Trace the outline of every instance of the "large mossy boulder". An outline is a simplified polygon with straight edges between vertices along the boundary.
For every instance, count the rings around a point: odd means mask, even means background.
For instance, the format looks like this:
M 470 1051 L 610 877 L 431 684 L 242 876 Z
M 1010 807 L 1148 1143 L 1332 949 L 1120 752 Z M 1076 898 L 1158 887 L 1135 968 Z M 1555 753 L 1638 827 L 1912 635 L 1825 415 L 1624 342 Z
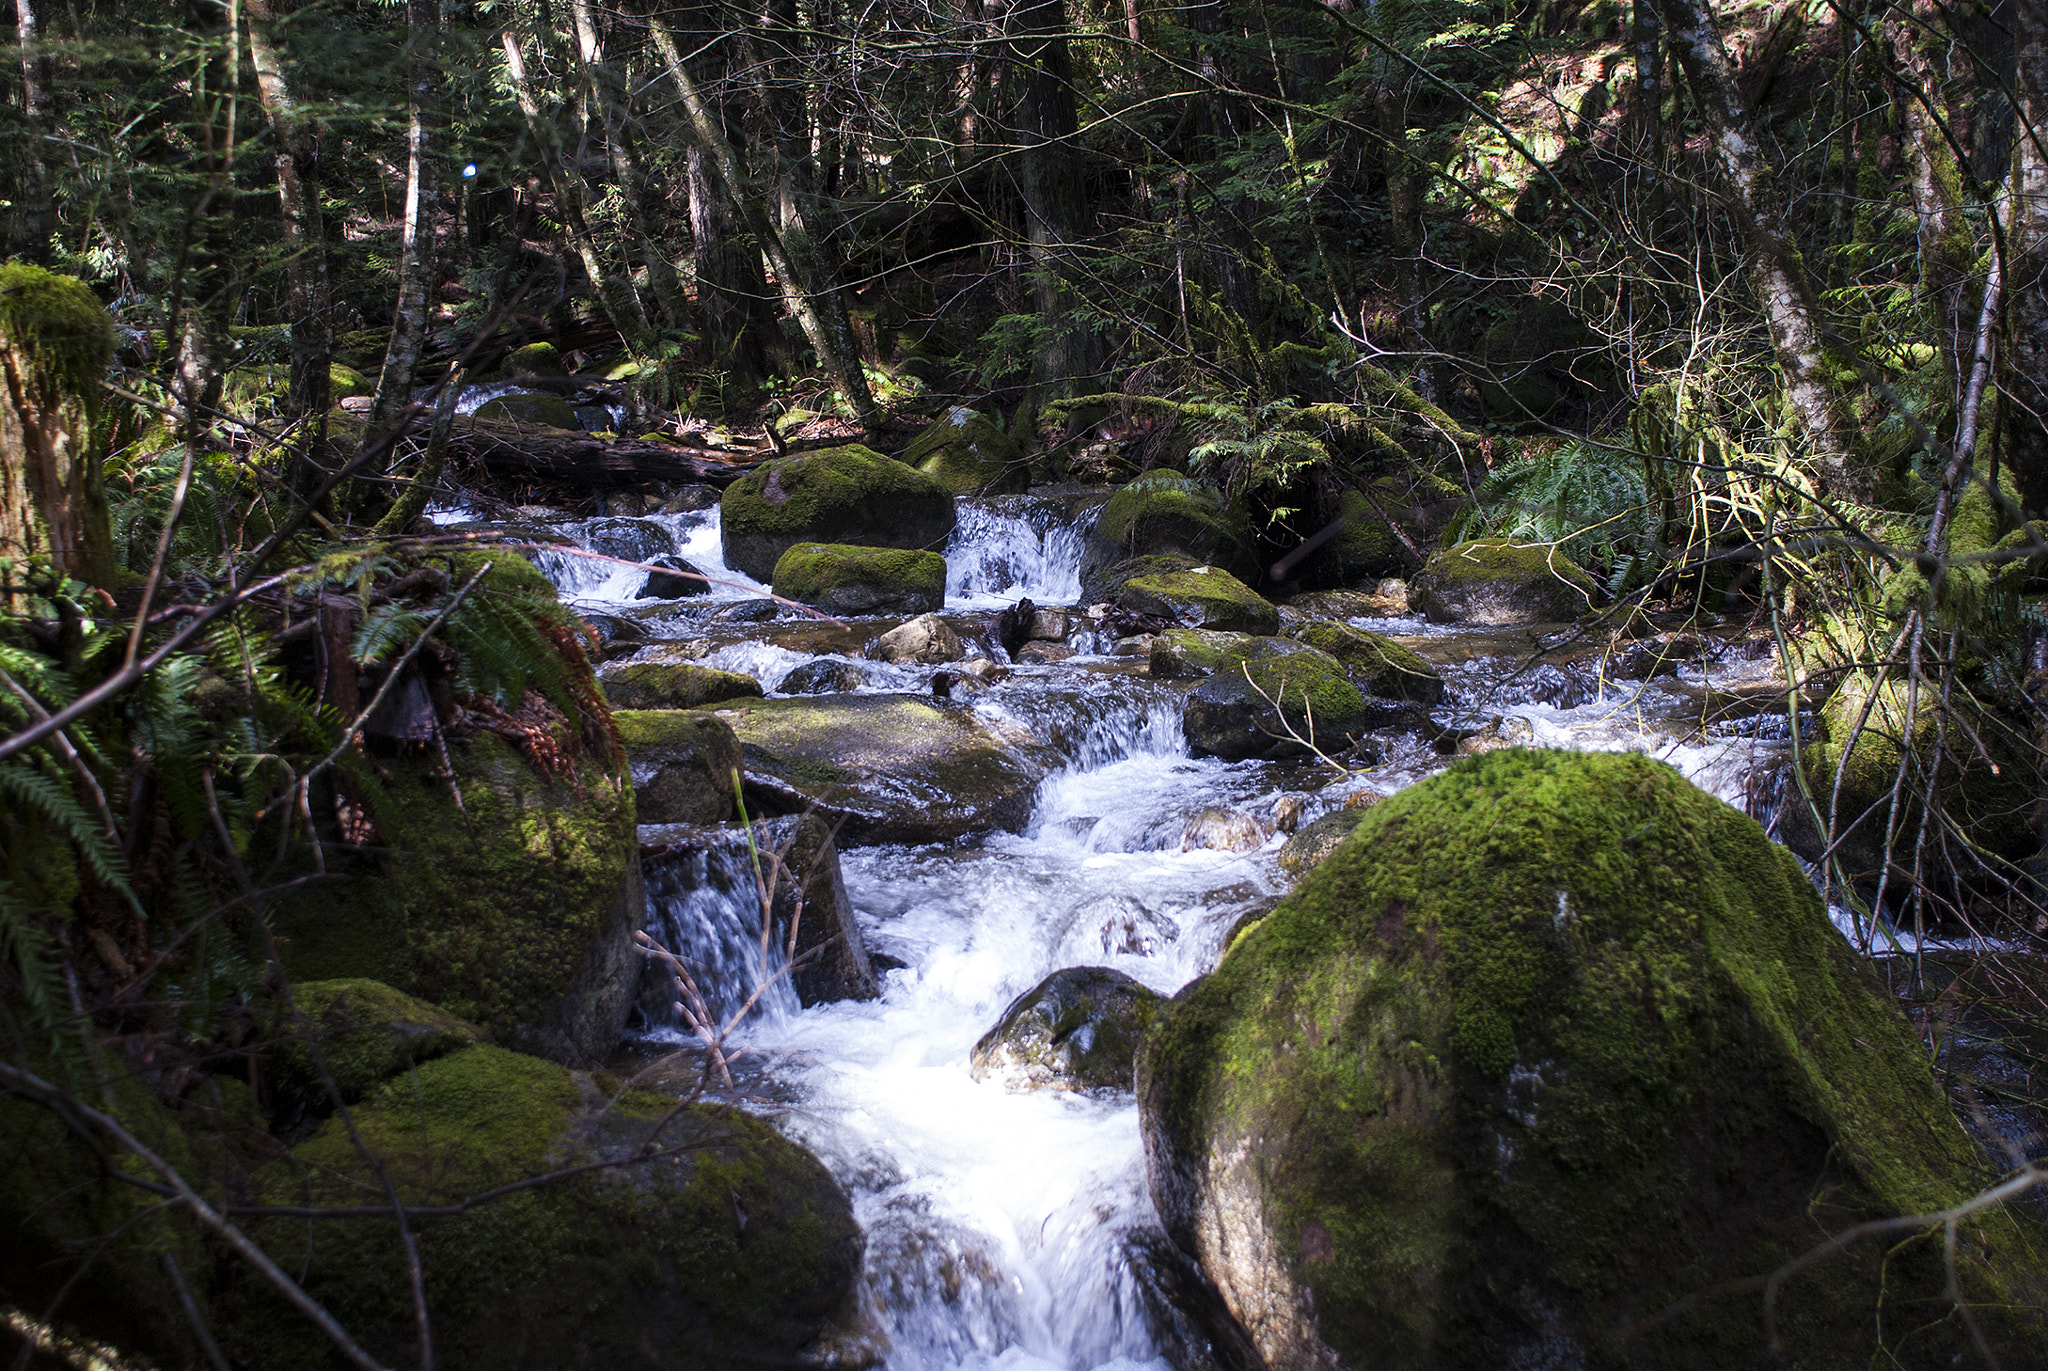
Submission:
M 109 511 L 101 469 L 103 438 L 95 433 L 104 379 L 115 348 L 115 327 L 105 308 L 83 282 L 27 264 L 0 264 L 0 430 L 0 557 L 12 561 L 44 559 L 60 571 L 96 586 L 111 586 L 115 569 Z
M 575 411 L 567 399 L 559 395 L 542 392 L 531 393 L 515 392 L 496 397 L 477 407 L 470 417 L 477 421 L 494 421 L 522 426 L 574 431 L 579 429 Z
M 1162 571 L 1134 577 L 1124 582 L 1115 600 L 1119 607 L 1135 612 L 1155 615 L 1174 620 L 1187 627 L 1265 635 L 1279 632 L 1279 610 L 1230 573 L 1214 566 L 1199 566 L 1183 571 Z
M 568 1062 L 602 1061 L 616 1046 L 629 1009 L 639 961 L 630 937 L 643 911 L 631 777 L 591 671 L 548 582 L 523 560 L 498 560 L 476 593 L 499 601 L 502 616 L 525 615 L 552 627 L 504 650 L 552 653 L 528 664 L 535 683 L 556 677 L 557 696 L 531 685 L 512 706 L 475 696 L 440 717 L 448 747 L 386 746 L 379 755 L 345 754 L 333 812 L 349 825 L 351 848 L 330 854 L 328 877 L 288 891 L 271 908 L 285 971 L 296 980 L 373 978 L 478 1025 L 507 1046 Z
M 299 983 L 291 988 L 297 1020 L 285 1026 L 269 1055 L 270 1082 L 274 1095 L 283 1103 L 323 1114 L 331 1111 L 337 1091 L 343 1104 L 354 1104 L 389 1079 L 424 1062 L 482 1043 L 485 1036 L 474 1026 L 434 1006 L 374 980 L 357 978 Z
M 952 406 L 915 438 L 900 459 L 955 493 L 992 494 L 1022 492 L 1029 484 L 1029 463 L 1012 439 L 986 417 L 964 406 Z
M 1038 784 L 1064 760 L 1047 742 L 1023 731 L 923 696 L 873 694 L 736 701 L 716 711 L 744 744 L 747 807 L 754 814 L 800 813 L 812 808 L 837 826 L 840 845 L 941 843 L 996 830 L 1018 831 L 1027 823 Z
M 709 712 L 674 710 L 621 710 L 613 716 L 628 757 L 636 792 L 637 818 L 644 824 L 718 824 L 732 818 L 739 793 L 733 778 L 743 766 L 741 745 L 726 722 Z
M 797 543 L 784 551 L 772 570 L 774 593 L 833 614 L 929 614 L 944 607 L 947 564 L 941 554 L 932 551 L 839 544 Z
M 1260 636 L 1226 652 L 1209 679 L 1189 693 L 1183 704 L 1183 727 L 1192 754 L 1235 760 L 1300 756 L 1315 751 L 1332 754 L 1348 747 L 1377 717 L 1340 662 L 1328 654 L 1293 640 Z
M 354 1128 L 383 1170 L 374 1172 L 339 1117 L 254 1178 L 259 1201 L 300 1206 L 381 1204 L 386 1177 L 408 1208 L 455 1204 L 533 1177 L 571 1172 L 544 1184 L 513 1190 L 456 1214 L 414 1219 L 439 1365 L 451 1371 L 593 1367 L 706 1368 L 790 1366 L 851 1304 L 863 1242 L 845 1195 L 815 1158 L 749 1115 L 604 1085 L 545 1061 L 484 1045 L 431 1061 L 389 1083 L 353 1111 Z M 256 1236 L 284 1254 L 307 1290 L 384 1365 L 412 1364 L 417 1334 L 405 1256 L 392 1223 L 272 1219 L 256 1222 Z M 310 1323 L 253 1280 L 224 1303 L 217 1328 L 222 1345 L 240 1365 L 318 1368 L 347 1364 Z
M 1152 472 L 1138 478 L 1117 490 L 1103 507 L 1094 529 L 1100 539 L 1126 556 L 1179 552 L 1207 561 L 1226 561 L 1244 542 L 1242 523 L 1231 515 L 1220 492 L 1209 486 L 1173 472 Z
M 1408 587 L 1411 604 L 1432 621 L 1496 625 L 1575 621 L 1590 612 L 1599 590 L 1591 578 L 1555 546 L 1488 539 L 1465 542 L 1434 553 Z
M 1339 621 L 1325 621 L 1304 625 L 1293 637 L 1342 661 L 1352 682 L 1365 694 L 1384 699 L 1405 701 L 1432 706 L 1442 702 L 1445 686 L 1437 671 L 1421 655 L 1384 636 Z
M 721 499 L 721 536 L 726 564 L 764 583 L 773 578 L 779 558 L 792 546 L 806 542 L 906 549 L 941 550 L 956 521 L 952 492 L 930 476 L 857 444 L 802 454 L 769 462 L 729 486 Z
M 1072 967 L 1055 971 L 1011 1002 L 972 1050 L 969 1067 L 974 1080 L 1000 1079 L 1011 1091 L 1057 1090 L 1093 1093 L 1131 1091 L 1137 1048 L 1164 998 L 1121 971 L 1103 967 Z
M 1508 750 L 1465 761 L 1374 806 L 1353 834 L 1203 979 L 1162 1010 L 1139 1061 L 1138 1086 L 1153 1194 L 1170 1235 L 1199 1261 L 1272 1368 L 1602 1366 L 1710 1371 L 1771 1361 L 1762 1300 L 1748 1282 L 1864 1221 L 1935 1212 L 1969 1198 L 1991 1173 L 1951 1113 L 1913 1029 L 1832 926 L 1797 861 L 1750 819 L 1643 756 Z M 1809 1268 L 1778 1291 L 1775 1324 L 1789 1366 L 1943 1365 L 1970 1360 L 1970 1335 L 1945 1297 L 1940 1227 L 1918 1239 L 1859 1242 Z M 2048 1280 L 2037 1223 L 1993 1209 L 1961 1222 L 1956 1258 L 1960 1285 L 1993 1348 L 2025 1364 L 2042 1347 Z
M 684 710 L 729 699 L 763 694 L 761 683 L 750 675 L 688 663 L 632 660 L 609 662 L 597 672 L 608 702 L 616 710 Z

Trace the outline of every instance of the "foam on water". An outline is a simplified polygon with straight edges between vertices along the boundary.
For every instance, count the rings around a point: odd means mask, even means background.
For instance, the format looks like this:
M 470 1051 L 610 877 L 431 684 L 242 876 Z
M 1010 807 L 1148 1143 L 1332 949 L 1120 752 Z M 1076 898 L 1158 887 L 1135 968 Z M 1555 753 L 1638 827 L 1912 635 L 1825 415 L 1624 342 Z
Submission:
M 1067 520 L 1057 502 L 1029 497 L 1013 497 L 994 501 L 960 500 L 957 504 L 957 523 L 945 553 L 948 566 L 946 597 L 948 609 L 1000 608 L 1026 596 L 1041 604 L 1072 604 L 1081 596 L 1080 567 L 1086 531 L 1093 521 L 1093 513 L 1077 523 Z
M 551 580 L 564 600 L 595 609 L 635 603 L 649 573 L 642 567 L 607 558 L 639 563 L 663 554 L 677 554 L 712 581 L 708 596 L 694 598 L 699 603 L 759 598 L 768 594 L 770 588 L 729 567 L 724 560 L 717 507 L 708 510 L 627 518 L 611 517 L 563 522 L 553 526 L 573 547 L 604 556 L 581 556 L 566 550 L 543 549 L 532 554 L 536 567 Z

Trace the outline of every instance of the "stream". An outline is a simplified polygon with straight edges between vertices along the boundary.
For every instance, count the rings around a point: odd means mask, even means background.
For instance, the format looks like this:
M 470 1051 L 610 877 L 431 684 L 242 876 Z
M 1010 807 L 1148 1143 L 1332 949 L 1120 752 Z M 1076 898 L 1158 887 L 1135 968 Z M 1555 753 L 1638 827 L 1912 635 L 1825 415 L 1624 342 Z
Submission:
M 1049 665 L 1022 665 L 970 707 L 1055 744 L 1066 763 L 1040 786 L 1026 827 L 959 845 L 844 850 L 842 867 L 863 939 L 883 966 L 879 999 L 800 1008 L 784 984 L 741 1031 L 743 1098 L 816 1153 L 847 1189 L 867 1236 L 863 1330 L 839 1363 L 916 1371 L 941 1368 L 1166 1368 L 1145 1288 L 1144 1242 L 1156 1229 L 1132 1098 L 1017 1092 L 969 1078 L 968 1052 L 1014 997 L 1065 965 L 1109 965 L 1168 995 L 1212 967 L 1237 920 L 1287 891 L 1276 857 L 1284 832 L 1252 851 L 1181 850 L 1190 816 L 1218 808 L 1269 823 L 1284 796 L 1302 797 L 1304 823 L 1362 789 L 1391 794 L 1452 760 L 1417 740 L 1389 747 L 1380 765 L 1340 779 L 1320 764 L 1193 759 L 1181 731 L 1178 691 L 1085 638 L 1077 655 Z M 1516 668 L 1529 656 L 1530 632 L 1449 628 L 1400 617 L 1354 621 L 1413 647 L 1440 667 L 1450 690 L 1441 718 L 1540 746 L 1651 752 L 1729 803 L 1762 814 L 1785 750 L 1768 715 L 1701 728 L 1711 706 L 1771 690 L 1772 664 L 1715 641 L 1705 660 L 1649 682 L 1602 681 L 1596 666 Z M 723 565 L 715 508 L 691 513 L 555 522 L 554 530 L 579 546 L 639 558 L 672 551 L 719 581 L 709 596 L 671 602 L 633 601 L 645 573 L 555 551 L 535 555 L 564 598 L 584 611 L 638 618 L 655 638 L 706 638 L 704 664 L 753 673 L 768 691 L 825 645 L 801 618 L 739 624 L 720 617 L 766 589 Z M 947 612 L 978 619 L 1025 594 L 1044 606 L 1077 599 L 1086 511 L 1039 496 L 963 501 L 950 547 Z M 753 977 L 758 928 L 739 861 L 683 881 L 650 874 L 650 924 L 698 964 Z M 860 662 L 865 692 L 928 691 L 933 668 Z M 684 1045 L 679 1028 L 654 1037 Z

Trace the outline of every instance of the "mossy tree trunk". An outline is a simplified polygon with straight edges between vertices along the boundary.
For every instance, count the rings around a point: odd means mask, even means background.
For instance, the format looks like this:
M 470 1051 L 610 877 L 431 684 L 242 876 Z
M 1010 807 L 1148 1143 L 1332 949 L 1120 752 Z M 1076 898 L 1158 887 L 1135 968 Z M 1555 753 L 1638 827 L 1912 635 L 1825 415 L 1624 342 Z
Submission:
M 2007 299 L 2009 303 L 2010 341 L 2001 370 L 2000 422 L 2005 428 L 2005 452 L 2024 505 L 2033 511 L 2048 511 L 2048 0 L 2014 0 L 2017 114 L 2008 219 Z
M 1947 139 L 1954 124 L 1943 63 L 1955 46 L 1939 0 L 1914 0 L 1910 19 L 1893 10 L 1884 24 L 1903 85 L 1895 102 L 1902 112 L 1910 187 L 1917 223 L 1922 301 L 1934 329 L 1952 395 L 1960 398 L 1973 345 L 1974 323 L 1965 297 L 1976 254 L 1974 237 L 1963 215 L 1961 169 Z
M 434 260 L 433 212 L 436 195 L 435 157 L 431 128 L 441 75 L 438 65 L 440 18 L 439 0 L 407 0 L 409 30 L 407 68 L 408 154 L 404 221 L 393 328 L 371 408 L 368 435 L 390 432 L 410 402 L 414 375 L 425 341 L 428 287 Z
M 1762 156 L 1761 146 L 1709 0 L 1659 0 L 1674 47 L 1705 129 L 1731 214 L 1748 250 L 1753 285 L 1762 306 L 1787 397 L 1832 493 L 1859 496 L 1867 490 L 1867 476 L 1854 462 L 1851 428 L 1840 399 L 1827 379 L 1819 307 L 1772 175 Z
M 112 356 L 114 333 L 108 315 L 84 284 L 28 264 L 0 266 L 0 557 L 12 561 L 44 558 L 57 570 L 97 586 L 111 584 L 114 568 L 111 537 L 94 428 L 100 385 Z M 19 576 L 10 572 L 5 577 L 10 607 L 19 608 Z

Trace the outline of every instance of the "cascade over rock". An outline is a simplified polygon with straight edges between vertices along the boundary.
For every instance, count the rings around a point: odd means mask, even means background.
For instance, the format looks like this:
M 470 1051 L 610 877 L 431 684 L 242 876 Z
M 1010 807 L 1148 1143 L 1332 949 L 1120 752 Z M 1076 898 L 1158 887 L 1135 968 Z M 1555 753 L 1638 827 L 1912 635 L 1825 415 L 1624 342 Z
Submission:
M 1056 1090 L 1096 1092 L 1130 1090 L 1137 1047 L 1163 998 L 1124 973 L 1103 967 L 1071 967 L 1056 971 L 1014 1000 L 971 1051 L 971 1073 L 976 1080 L 1001 1079 L 1011 1091 Z
M 726 564 L 764 583 L 774 578 L 778 560 L 793 545 L 804 542 L 910 549 L 941 549 L 955 522 L 952 492 L 931 477 L 857 444 L 801 454 L 767 463 L 729 486 L 721 499 L 721 534 Z
M 1464 761 L 1371 807 L 1355 835 L 1161 1013 L 1139 1059 L 1138 1086 L 1152 1190 L 1168 1234 L 1197 1260 L 1271 1368 L 1628 1365 L 1713 1371 L 1766 1357 L 1766 1326 L 1755 1296 L 1677 1303 L 1726 1282 L 1765 1273 L 1861 1221 L 1944 1209 L 1986 1184 L 1990 1169 L 1950 1112 L 1911 1027 L 1834 930 L 1800 867 L 1758 824 L 1640 755 L 1508 750 Z M 1790 1365 L 1939 1364 L 1970 1356 L 1970 1335 L 1948 1312 L 1940 1238 L 1891 1250 L 1881 1241 L 1839 1251 L 1779 1292 L 1776 1323 Z M 1998 1210 L 1963 1222 L 1956 1272 L 1993 1349 L 2027 1361 L 2043 1342 L 2048 1279 L 2038 1228 Z M 1924 1314 L 1878 1321 L 1879 1306 Z

